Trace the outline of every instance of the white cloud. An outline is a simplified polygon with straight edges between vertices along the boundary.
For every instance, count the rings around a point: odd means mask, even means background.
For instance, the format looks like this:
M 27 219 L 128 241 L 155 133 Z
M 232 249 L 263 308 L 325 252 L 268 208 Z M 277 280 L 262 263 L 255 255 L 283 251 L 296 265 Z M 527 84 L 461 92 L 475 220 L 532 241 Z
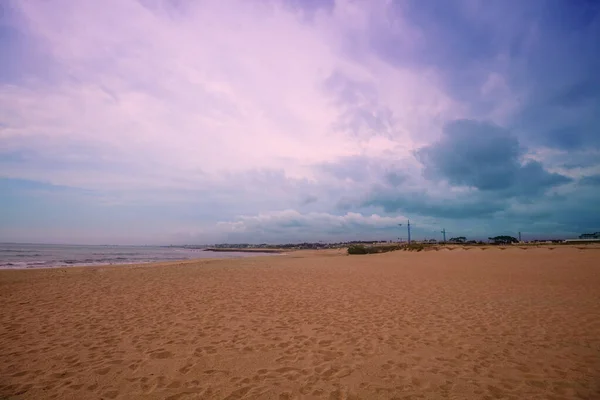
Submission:
M 241 216 L 233 221 L 219 222 L 216 228 L 226 238 L 234 240 L 241 237 L 250 238 L 254 241 L 280 241 L 282 233 L 287 238 L 301 240 L 308 237 L 312 240 L 325 240 L 333 238 L 339 238 L 348 240 L 367 237 L 379 239 L 384 238 L 389 239 L 396 236 L 400 224 L 406 221 L 406 217 L 401 216 L 393 217 L 381 216 L 377 214 L 367 215 L 350 212 L 343 215 L 336 215 L 324 212 L 301 213 L 292 209 L 260 213 L 256 215 Z
M 347 53 L 345 39 L 348 33 L 365 31 L 369 13 L 381 13 L 385 3 L 338 2 L 332 13 L 319 12 L 309 24 L 291 10 L 274 2 L 214 1 L 173 3 L 165 1 L 139 2 L 131 0 L 47 2 L 34 0 L 12 3 L 19 12 L 33 51 L 43 53 L 51 62 L 39 67 L 40 73 L 17 83 L 0 85 L 1 152 L 26 152 L 60 162 L 90 160 L 95 166 L 61 171 L 41 164 L 15 165 L 4 170 L 5 175 L 87 187 L 109 187 L 113 185 L 159 186 L 186 175 L 191 186 L 204 186 L 207 175 L 218 181 L 224 172 L 258 169 L 284 169 L 287 176 L 315 178 L 309 166 L 338 157 L 377 152 L 388 143 L 408 149 L 461 108 L 438 89 L 432 72 L 391 68 L 367 52 Z M 394 125 L 389 132 L 371 132 L 368 140 L 356 141 L 350 130 L 333 129 L 341 114 L 348 111 L 343 101 L 335 103 L 323 89 L 323 82 L 336 71 L 374 87 L 374 96 L 353 112 L 373 111 L 374 103 L 392 112 Z

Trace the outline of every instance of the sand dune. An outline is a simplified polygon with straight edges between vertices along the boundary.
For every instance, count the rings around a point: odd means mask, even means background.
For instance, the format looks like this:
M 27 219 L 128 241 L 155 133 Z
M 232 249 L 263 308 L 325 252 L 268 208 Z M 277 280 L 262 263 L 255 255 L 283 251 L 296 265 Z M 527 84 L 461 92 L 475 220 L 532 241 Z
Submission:
M 0 398 L 21 399 L 384 399 L 600 399 L 600 251 L 569 247 L 521 249 L 517 248 L 458 251 L 398 252 L 364 256 L 349 256 L 337 251 L 291 253 L 285 256 L 228 260 L 205 260 L 167 265 L 16 271 L 0 271 Z

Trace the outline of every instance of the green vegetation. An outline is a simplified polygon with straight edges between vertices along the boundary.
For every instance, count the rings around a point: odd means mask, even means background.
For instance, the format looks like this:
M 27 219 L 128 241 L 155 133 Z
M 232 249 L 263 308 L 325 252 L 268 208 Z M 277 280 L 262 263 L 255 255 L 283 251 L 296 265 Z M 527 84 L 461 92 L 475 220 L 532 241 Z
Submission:
M 348 254 L 355 255 L 384 253 L 397 250 L 399 250 L 403 247 L 397 244 L 383 245 L 374 245 L 368 246 L 357 244 L 356 245 L 352 245 L 348 247 Z
M 412 244 L 408 244 L 402 247 L 403 250 L 408 251 L 415 251 L 419 252 L 425 249 L 426 245 L 425 244 L 417 243 L 410 243 Z
M 518 243 L 517 239 L 511 236 L 497 236 L 495 237 L 489 237 L 488 239 L 494 243 L 492 244 L 507 244 Z
M 366 246 L 362 245 L 352 245 L 348 247 L 348 254 L 352 255 L 363 254 L 369 254 L 368 248 Z
M 348 246 L 348 254 L 353 255 L 374 254 L 383 253 L 400 250 L 407 251 L 415 251 L 419 252 L 430 246 L 426 244 L 416 243 L 409 244 L 398 244 L 378 245 L 374 245 L 368 246 L 359 244 Z

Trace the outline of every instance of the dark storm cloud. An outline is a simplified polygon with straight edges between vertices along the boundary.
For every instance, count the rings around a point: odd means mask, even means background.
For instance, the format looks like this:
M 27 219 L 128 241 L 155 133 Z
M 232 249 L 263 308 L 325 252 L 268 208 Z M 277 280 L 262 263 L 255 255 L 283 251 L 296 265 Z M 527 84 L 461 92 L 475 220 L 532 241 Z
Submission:
M 461 195 L 451 199 L 438 197 L 427 193 L 427 191 L 416 192 L 396 190 L 398 191 L 377 189 L 370 193 L 366 201 L 361 204 L 363 206 L 372 206 L 381 207 L 385 212 L 390 213 L 400 212 L 440 218 L 455 219 L 461 219 L 490 217 L 495 213 L 503 210 L 507 207 L 505 203 L 497 199 L 487 198 L 477 195 Z
M 583 185 L 600 186 L 600 174 L 596 174 L 596 175 L 585 176 L 580 179 L 579 183 Z
M 502 99 L 496 97 L 488 98 L 482 89 L 492 74 L 499 76 L 510 93 L 506 100 L 515 106 L 508 121 L 523 143 L 569 150 L 600 147 L 600 64 L 600 1 L 493 1 L 422 2 L 409 0 L 389 3 L 388 16 L 391 21 L 399 19 L 412 26 L 416 32 L 414 41 L 403 40 L 403 32 L 395 32 L 392 24 L 373 24 L 370 31 L 370 44 L 381 59 L 397 67 L 409 67 L 434 68 L 442 78 L 442 83 L 450 95 L 468 105 L 474 113 L 484 115 L 494 109 Z
M 518 139 L 507 130 L 489 123 L 469 120 L 457 120 L 446 125 L 441 139 L 437 142 L 422 148 L 415 153 L 425 168 L 425 176 L 432 179 L 443 179 L 453 185 L 474 187 L 482 191 L 502 191 L 506 195 L 527 195 L 539 193 L 550 187 L 570 182 L 571 178 L 546 171 L 538 161 L 529 161 L 522 165 L 521 160 L 524 150 L 520 145 Z

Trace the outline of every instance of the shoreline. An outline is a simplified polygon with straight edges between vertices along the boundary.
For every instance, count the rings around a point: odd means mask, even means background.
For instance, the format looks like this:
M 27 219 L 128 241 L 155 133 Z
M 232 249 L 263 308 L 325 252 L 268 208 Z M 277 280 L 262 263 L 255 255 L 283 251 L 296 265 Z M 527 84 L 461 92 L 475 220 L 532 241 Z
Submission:
M 244 253 L 269 253 L 278 254 L 285 253 L 292 250 L 276 249 L 271 249 L 249 248 L 207 248 L 202 251 L 215 252 L 221 252 Z
M 191 250 L 188 255 L 175 253 L 166 255 L 162 258 L 161 255 L 148 255 L 154 258 L 145 258 L 144 255 L 132 254 L 138 257 L 125 257 L 121 254 L 102 253 L 101 250 L 95 250 L 95 254 L 86 254 L 73 256 L 69 254 L 52 254 L 46 255 L 41 252 L 32 251 L 32 256 L 28 257 L 19 255 L 17 260 L 14 256 L 9 256 L 4 260 L 0 259 L 0 270 L 20 270 L 43 269 L 70 268 L 78 267 L 87 268 L 110 266 L 118 266 L 142 264 L 148 264 L 190 261 L 209 259 L 236 259 L 249 257 L 266 256 L 272 256 L 276 254 L 283 254 L 283 252 L 265 251 L 253 251 L 231 250 L 217 250 L 214 255 L 202 250 L 195 251 Z
M 54 270 L 79 268 L 86 269 L 112 267 L 121 267 L 142 266 L 147 267 L 173 265 L 184 265 L 197 263 L 202 264 L 203 261 L 228 261 L 271 257 L 275 255 L 290 256 L 294 258 L 303 257 L 307 255 L 316 256 L 347 255 L 347 248 L 323 249 L 295 249 L 291 250 L 271 249 L 225 249 L 218 248 L 210 250 L 202 250 L 218 253 L 230 252 L 248 254 L 243 257 L 215 257 L 172 259 L 161 261 L 150 261 L 142 262 L 138 261 L 106 263 L 93 263 L 88 264 L 82 263 L 48 266 L 28 266 L 13 268 L 0 266 L 0 271 Z M 525 245 L 521 244 L 507 245 L 473 245 L 451 244 L 425 244 L 421 251 L 407 251 L 400 249 L 381 254 L 404 254 L 408 253 L 421 254 L 432 252 L 445 254 L 478 250 L 483 251 L 501 251 L 512 250 L 545 252 L 563 249 L 571 249 L 581 251 L 600 250 L 600 245 L 595 243 L 579 244 L 573 243 L 569 244 L 545 244 Z M 369 258 L 378 254 L 368 254 Z M 361 253 L 361 257 L 368 256 Z

